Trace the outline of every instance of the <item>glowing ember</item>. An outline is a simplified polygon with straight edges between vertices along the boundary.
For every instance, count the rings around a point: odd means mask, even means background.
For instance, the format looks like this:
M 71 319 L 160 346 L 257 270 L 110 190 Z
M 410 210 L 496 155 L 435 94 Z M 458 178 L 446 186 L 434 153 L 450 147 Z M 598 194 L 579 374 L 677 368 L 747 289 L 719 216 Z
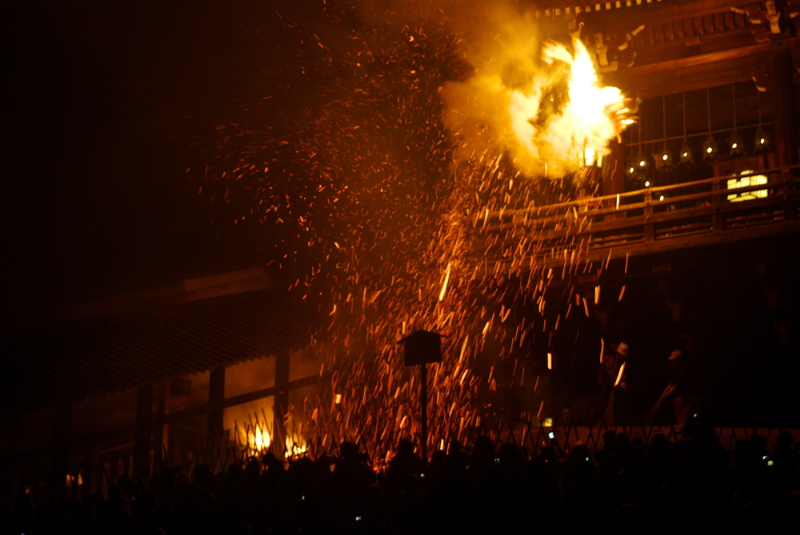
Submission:
M 536 392 L 542 371 L 553 366 L 553 356 L 536 349 L 567 322 L 581 320 L 556 304 L 559 299 L 572 306 L 573 294 L 550 297 L 550 282 L 587 270 L 575 248 L 563 248 L 563 269 L 544 268 L 510 243 L 523 240 L 532 229 L 511 224 L 502 241 L 490 236 L 484 249 L 497 255 L 473 256 L 474 233 L 498 224 L 491 215 L 569 199 L 573 192 L 526 178 L 563 177 L 607 152 L 606 145 L 630 120 L 619 90 L 600 86 L 585 47 L 575 40 L 573 56 L 563 45 L 547 45 L 543 54 L 531 15 L 520 16 L 513 7 L 481 6 L 467 17 L 458 10 L 441 17 L 437 8 L 419 24 L 385 23 L 395 17 L 377 17 L 384 23 L 352 29 L 350 16 L 341 18 L 333 8 L 323 14 L 336 29 L 323 43 L 314 24 L 307 28 L 298 20 L 284 22 L 302 47 L 269 87 L 286 93 L 247 107 L 248 122 L 220 126 L 216 153 L 196 166 L 221 179 L 220 199 L 250 208 L 235 218 L 239 223 L 256 219 L 269 228 L 277 267 L 292 271 L 290 291 L 326 320 L 307 355 L 322 361 L 324 391 L 309 395 L 292 416 L 308 426 L 292 430 L 284 442 L 289 457 L 320 447 L 327 451 L 346 438 L 368 450 L 377 468 L 387 461 L 387 449 L 403 436 L 419 436 L 418 376 L 402 366 L 396 342 L 405 333 L 421 329 L 443 333 L 443 363 L 430 367 L 429 451 L 444 446 L 443 437 L 462 440 L 476 426 L 505 417 L 533 421 L 545 408 L 542 388 L 524 412 L 508 413 L 493 400 L 507 387 L 521 385 L 526 373 Z M 314 94 L 298 112 L 297 121 L 283 133 L 262 127 L 282 111 L 280 102 L 293 102 L 295 87 L 283 87 L 283 78 L 312 86 Z M 265 428 L 254 427 L 238 438 L 259 452 L 274 443 Z M 577 211 L 558 224 L 564 229 L 582 225 Z M 590 315 L 588 300 L 575 293 L 574 303 Z
M 590 55 L 580 40 L 573 38 L 574 55 L 562 44 L 549 44 L 540 52 L 536 52 L 536 42 L 530 39 L 530 28 L 509 21 L 499 30 L 501 39 L 509 48 L 497 52 L 499 57 L 491 57 L 494 61 L 476 65 L 477 73 L 465 82 L 446 84 L 443 93 L 447 106 L 444 119 L 447 126 L 460 139 L 465 158 L 482 154 L 488 148 L 500 151 L 508 151 L 521 171 L 530 176 L 562 177 L 578 170 L 584 165 L 592 165 L 608 153 L 607 146 L 632 120 L 622 92 L 614 87 L 605 87 L 600 84 Z M 535 54 L 542 54 L 544 64 L 534 61 Z

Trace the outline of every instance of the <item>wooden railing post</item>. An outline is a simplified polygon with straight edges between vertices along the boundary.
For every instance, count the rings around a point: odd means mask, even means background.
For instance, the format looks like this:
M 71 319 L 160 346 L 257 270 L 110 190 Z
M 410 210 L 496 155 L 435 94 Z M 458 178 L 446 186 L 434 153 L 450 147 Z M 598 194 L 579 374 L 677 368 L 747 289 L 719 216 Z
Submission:
M 280 440 L 273 449 L 273 453 L 280 459 L 284 458 L 284 450 L 286 438 L 285 417 L 289 410 L 289 390 L 290 368 L 290 354 L 287 352 L 283 352 L 276 355 L 276 366 L 275 381 L 276 393 L 274 399 L 273 417 L 274 421 L 274 431 L 273 444 L 276 440 Z
M 152 444 L 152 433 L 154 388 L 152 383 L 138 388 L 137 393 L 136 424 L 136 429 L 134 445 L 133 475 L 137 478 L 141 476 L 145 471 L 151 471 L 150 452 Z
M 73 411 L 72 403 L 67 400 L 56 404 L 55 411 L 53 437 L 53 451 L 51 456 L 49 477 L 50 483 L 48 490 L 51 497 L 60 501 L 64 499 L 66 487 L 66 476 L 68 471 Z
M 225 396 L 225 365 L 211 370 L 209 384 L 209 407 L 207 425 L 207 436 L 209 441 L 213 444 L 218 444 L 222 438 L 224 433 L 223 428 L 223 415 L 224 413 L 223 404 Z
M 712 207 L 713 211 L 712 220 L 712 230 L 715 232 L 719 232 L 723 231 L 723 219 L 720 212 L 721 198 L 719 193 L 720 191 L 720 180 L 715 180 L 712 185 Z
M 650 222 L 653 214 L 652 201 L 653 196 L 651 191 L 647 190 L 644 195 L 645 205 L 644 212 L 646 223 L 644 227 L 644 236 L 645 242 L 651 242 L 655 240 L 655 233 L 654 224 Z
M 794 186 L 792 179 L 793 176 L 796 172 L 796 170 L 787 171 L 787 172 L 781 174 L 781 186 L 780 190 L 784 200 L 783 209 L 783 221 L 793 221 L 796 219 L 795 215 L 796 211 L 794 203 L 792 201 L 792 197 Z

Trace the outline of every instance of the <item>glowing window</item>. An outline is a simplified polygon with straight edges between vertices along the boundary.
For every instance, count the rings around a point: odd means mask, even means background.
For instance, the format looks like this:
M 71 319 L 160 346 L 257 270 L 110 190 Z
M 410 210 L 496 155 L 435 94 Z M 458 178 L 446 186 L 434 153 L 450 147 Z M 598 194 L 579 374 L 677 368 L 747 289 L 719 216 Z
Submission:
M 769 179 L 764 175 L 754 175 L 752 176 L 746 176 L 739 179 L 729 179 L 727 182 L 727 187 L 729 190 L 733 189 L 759 185 L 766 185 Z M 749 200 L 753 200 L 757 198 L 764 198 L 768 196 L 768 189 L 757 190 L 736 194 L 729 194 L 726 199 L 731 202 L 737 202 Z M 740 173 L 744 175 L 754 172 L 751 170 L 745 170 Z

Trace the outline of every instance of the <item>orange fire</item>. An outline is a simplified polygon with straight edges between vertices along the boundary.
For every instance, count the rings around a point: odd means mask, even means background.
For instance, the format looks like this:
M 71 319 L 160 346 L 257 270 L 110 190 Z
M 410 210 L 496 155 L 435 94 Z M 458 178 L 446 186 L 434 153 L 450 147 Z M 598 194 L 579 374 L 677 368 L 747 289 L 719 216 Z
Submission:
M 580 39 L 573 39 L 575 54 L 571 55 L 562 44 L 549 44 L 544 51 L 545 61 L 552 65 L 556 60 L 563 62 L 569 66 L 568 92 L 569 100 L 564 107 L 561 114 L 554 119 L 549 128 L 547 137 L 555 148 L 556 143 L 565 139 L 569 144 L 561 148 L 561 154 L 572 154 L 572 158 L 585 159 L 588 151 L 594 154 L 606 154 L 609 141 L 618 135 L 625 127 L 634 121 L 627 115 L 631 112 L 625 104 L 625 98 L 618 88 L 611 86 L 600 86 L 592 59 Z
M 501 30 L 503 46 L 490 51 L 491 60 L 477 65 L 475 75 L 466 81 L 446 85 L 442 91 L 447 106 L 444 117 L 445 123 L 461 142 L 461 156 L 465 158 L 483 157 L 486 150 L 509 153 L 518 169 L 530 176 L 562 177 L 596 161 L 608 152 L 608 143 L 633 121 L 625 97 L 618 88 L 600 84 L 590 55 L 580 39 L 573 39 L 573 53 L 562 44 L 549 43 L 540 48 L 530 41 L 531 26 L 508 22 Z M 535 61 L 535 57 L 541 54 L 544 63 Z

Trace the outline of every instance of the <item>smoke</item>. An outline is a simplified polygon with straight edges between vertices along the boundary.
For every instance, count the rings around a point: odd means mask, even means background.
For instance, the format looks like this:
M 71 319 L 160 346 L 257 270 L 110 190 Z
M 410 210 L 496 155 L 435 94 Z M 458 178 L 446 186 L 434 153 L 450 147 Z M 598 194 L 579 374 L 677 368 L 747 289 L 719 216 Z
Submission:
M 566 23 L 556 30 L 559 41 L 572 41 L 573 53 L 563 45 L 549 44 L 542 39 L 543 31 L 533 11 L 509 0 L 495 0 L 487 2 L 404 2 L 400 5 L 390 2 L 363 8 L 375 20 L 406 16 L 407 24 L 436 22 L 447 26 L 456 41 L 459 52 L 472 71 L 466 78 L 444 83 L 440 90 L 444 106 L 441 120 L 455 142 L 458 160 L 494 160 L 499 155 L 507 155 L 514 167 L 527 176 L 559 178 L 579 170 L 584 162 L 586 149 L 590 154 L 603 154 L 610 139 L 617 135 L 624 125 L 623 96 L 614 88 L 598 87 L 590 56 L 578 39 L 571 39 Z

